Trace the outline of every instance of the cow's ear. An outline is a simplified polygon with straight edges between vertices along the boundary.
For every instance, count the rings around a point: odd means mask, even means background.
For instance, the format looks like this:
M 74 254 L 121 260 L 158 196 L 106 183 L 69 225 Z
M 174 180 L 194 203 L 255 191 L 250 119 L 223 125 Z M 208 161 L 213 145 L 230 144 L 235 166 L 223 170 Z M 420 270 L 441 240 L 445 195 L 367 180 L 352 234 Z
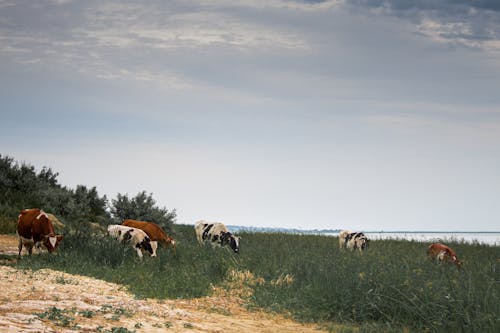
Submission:
M 62 240 L 64 236 L 62 235 L 56 235 L 57 241 L 61 241 Z

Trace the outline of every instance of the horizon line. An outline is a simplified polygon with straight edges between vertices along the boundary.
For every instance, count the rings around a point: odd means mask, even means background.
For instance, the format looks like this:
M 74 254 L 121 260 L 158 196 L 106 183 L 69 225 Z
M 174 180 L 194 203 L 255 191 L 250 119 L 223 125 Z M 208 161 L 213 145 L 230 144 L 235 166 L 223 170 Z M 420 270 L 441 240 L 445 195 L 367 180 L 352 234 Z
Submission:
M 368 230 L 361 232 L 372 233 L 500 233 L 500 230 L 474 230 L 470 231 L 458 230 L 449 231 L 417 230 Z M 295 227 L 277 227 L 249 226 L 227 225 L 227 227 L 245 228 L 252 229 L 282 229 L 287 230 L 310 231 L 323 231 L 321 232 L 330 231 L 339 231 L 345 229 L 333 228 L 322 228 L 306 229 L 302 229 Z

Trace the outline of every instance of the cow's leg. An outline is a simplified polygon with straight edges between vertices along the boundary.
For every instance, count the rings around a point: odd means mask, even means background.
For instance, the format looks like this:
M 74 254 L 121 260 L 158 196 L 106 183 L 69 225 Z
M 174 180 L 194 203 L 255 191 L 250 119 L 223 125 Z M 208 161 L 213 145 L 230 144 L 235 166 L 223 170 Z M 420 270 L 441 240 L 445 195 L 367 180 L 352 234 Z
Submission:
M 20 237 L 19 240 L 18 246 L 19 252 L 18 256 L 20 257 L 21 255 L 23 244 L 22 240 Z
M 40 254 L 43 252 L 43 248 L 47 247 L 40 241 L 34 244 L 34 246 L 36 249 L 39 255 Z
M 202 236 L 200 232 L 196 232 L 196 233 L 197 240 L 200 246 L 201 244 L 202 246 L 203 242 Z
M 363 251 L 362 246 L 362 241 L 358 241 L 356 245 L 358 250 L 360 251 L 358 252 L 362 252 Z
M 156 241 L 152 241 L 150 242 L 153 252 L 151 256 L 151 257 L 155 257 L 157 256 L 156 252 L 158 247 L 158 242 Z
M 136 250 L 139 257 L 140 258 L 142 259 L 143 255 L 141 249 L 138 247 L 136 247 Z

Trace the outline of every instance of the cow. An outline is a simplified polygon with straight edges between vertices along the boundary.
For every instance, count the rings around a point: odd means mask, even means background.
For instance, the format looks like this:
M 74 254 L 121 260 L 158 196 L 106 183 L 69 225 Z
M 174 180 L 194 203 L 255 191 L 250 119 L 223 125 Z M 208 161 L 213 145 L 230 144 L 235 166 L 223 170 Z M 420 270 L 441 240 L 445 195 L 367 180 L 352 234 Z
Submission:
M 20 258 L 23 246 L 28 250 L 29 255 L 31 255 L 34 246 L 40 250 L 44 247 L 50 253 L 55 251 L 63 238 L 63 235 L 55 235 L 54 227 L 48 215 L 43 210 L 36 208 L 32 209 L 25 209 L 20 212 L 17 223 L 17 230 L 16 230 L 19 240 L 19 253 L 18 255 Z
M 463 263 L 457 259 L 456 252 L 448 246 L 441 243 L 433 243 L 428 247 L 427 252 L 428 256 L 433 260 L 435 260 L 440 263 L 445 262 L 451 262 L 455 264 L 458 269 L 460 269 Z
M 107 227 L 108 235 L 116 239 L 122 243 L 126 243 L 131 245 L 136 251 L 139 257 L 142 258 L 143 256 L 143 251 L 148 251 L 152 256 L 153 252 L 150 239 L 145 232 L 141 230 L 136 228 L 119 225 L 114 224 Z
M 123 221 L 122 225 L 137 228 L 142 230 L 148 235 L 151 240 L 151 245 L 153 249 L 152 257 L 156 257 L 156 251 L 159 243 L 161 245 L 166 249 L 172 247 L 175 256 L 176 250 L 176 243 L 174 239 L 166 234 L 162 228 L 158 225 L 152 222 L 140 221 L 129 219 Z
M 340 249 L 349 249 L 353 251 L 357 249 L 361 252 L 367 249 L 369 244 L 369 240 L 364 233 L 360 232 L 353 232 L 346 230 L 344 230 L 339 233 L 339 245 Z
M 217 247 L 228 246 L 236 253 L 239 253 L 239 242 L 241 238 L 233 235 L 228 230 L 224 224 L 216 222 L 215 223 L 207 222 L 203 220 L 196 222 L 194 227 L 197 239 L 200 245 L 206 242 L 210 242 L 213 248 Z

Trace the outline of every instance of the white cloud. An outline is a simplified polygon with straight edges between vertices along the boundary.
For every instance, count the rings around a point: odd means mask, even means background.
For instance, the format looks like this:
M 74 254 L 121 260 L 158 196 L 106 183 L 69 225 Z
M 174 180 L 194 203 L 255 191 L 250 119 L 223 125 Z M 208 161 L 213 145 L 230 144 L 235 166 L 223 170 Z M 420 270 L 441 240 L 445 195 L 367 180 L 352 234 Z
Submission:
M 331 9 L 343 4 L 346 0 L 327 0 L 315 3 L 289 0 L 254 0 L 250 1 L 244 0 L 200 0 L 195 2 L 208 7 L 237 7 L 246 8 L 269 9 L 285 9 L 290 10 L 313 11 L 322 11 Z
M 434 19 L 424 18 L 421 23 L 417 25 L 417 31 L 422 34 L 430 38 L 434 41 L 440 43 L 452 43 L 464 45 L 466 47 L 482 49 L 487 51 L 496 52 L 500 51 L 500 36 L 496 36 L 494 31 L 489 31 L 488 36 L 485 36 L 481 39 L 476 38 L 476 33 L 469 22 L 464 21 L 452 22 L 444 22 Z

